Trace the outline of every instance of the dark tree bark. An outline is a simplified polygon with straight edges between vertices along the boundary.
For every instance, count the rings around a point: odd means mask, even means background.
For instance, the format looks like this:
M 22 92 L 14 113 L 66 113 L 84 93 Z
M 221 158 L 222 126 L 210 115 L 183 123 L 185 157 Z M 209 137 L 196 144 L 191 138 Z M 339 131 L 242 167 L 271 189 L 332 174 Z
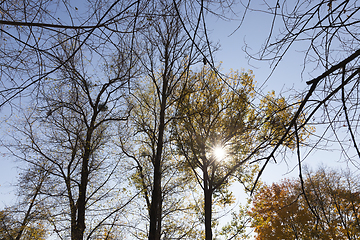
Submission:
M 212 240 L 212 196 L 213 192 L 211 183 L 208 175 L 208 171 L 207 164 L 204 164 L 203 177 L 203 181 L 204 187 L 203 192 L 204 190 L 204 207 L 205 227 L 205 239 L 208 240 Z
M 161 174 L 162 173 L 161 166 L 163 147 L 165 127 L 165 114 L 167 103 L 167 98 L 168 86 L 169 80 L 167 76 L 165 76 L 161 79 L 163 79 L 162 84 L 161 103 L 160 108 L 159 127 L 157 141 L 156 154 L 154 160 L 154 168 L 153 179 L 154 179 L 152 196 L 150 212 L 150 221 L 149 236 L 149 240 L 160 240 L 161 232 L 161 222 L 162 202 L 161 179 L 162 179 Z M 170 60 L 166 57 L 165 62 L 167 62 Z M 168 71 L 165 69 L 165 73 Z

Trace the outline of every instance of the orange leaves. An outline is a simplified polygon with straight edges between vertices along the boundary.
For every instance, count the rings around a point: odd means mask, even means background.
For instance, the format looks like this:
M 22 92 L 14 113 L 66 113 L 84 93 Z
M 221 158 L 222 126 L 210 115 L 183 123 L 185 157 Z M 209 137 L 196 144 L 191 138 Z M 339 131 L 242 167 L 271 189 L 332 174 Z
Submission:
M 279 185 L 275 184 L 271 186 L 265 186 L 256 197 L 254 202 L 254 206 L 250 215 L 254 218 L 253 225 L 257 234 L 257 239 L 294 239 L 290 228 L 296 229 L 296 222 L 293 221 L 295 215 L 299 218 L 303 216 L 296 200 L 298 196 L 294 195 L 291 195 L 289 188 L 292 187 L 292 182 L 284 182 Z
M 249 213 L 253 220 L 252 226 L 254 227 L 257 234 L 257 239 L 346 239 L 349 235 L 351 240 L 360 238 L 360 231 L 357 226 L 357 219 L 359 219 L 359 207 L 360 199 L 359 195 L 351 190 L 356 188 L 351 181 L 351 177 L 343 173 L 321 169 L 315 173 L 308 173 L 304 183 L 306 195 L 312 209 L 310 209 L 301 189 L 301 185 L 299 181 L 286 179 L 277 184 L 269 186 L 264 186 L 255 197 L 253 203 L 253 207 Z M 316 216 L 312 213 L 315 212 Z

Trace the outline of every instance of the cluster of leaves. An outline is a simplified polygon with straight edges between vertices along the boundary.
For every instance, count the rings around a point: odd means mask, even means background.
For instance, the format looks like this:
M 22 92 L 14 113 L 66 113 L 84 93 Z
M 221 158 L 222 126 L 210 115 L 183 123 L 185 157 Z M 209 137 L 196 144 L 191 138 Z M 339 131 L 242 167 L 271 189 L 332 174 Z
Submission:
M 257 235 L 255 239 L 358 239 L 360 235 L 359 223 L 360 211 L 359 204 L 360 202 L 358 178 L 348 172 L 341 172 L 322 168 L 315 172 L 315 173 L 308 171 L 303 186 L 299 180 L 292 180 L 286 179 L 279 183 L 275 183 L 269 186 L 265 184 L 256 195 L 253 201 L 253 206 L 249 214 L 253 219 L 252 224 Z
M 251 97 L 254 93 L 254 77 L 251 72 L 247 73 L 231 72 L 225 81 L 231 85 L 231 89 L 219 76 L 213 70 L 208 67 L 204 67 L 200 72 L 191 74 L 189 81 L 189 86 L 183 91 L 185 92 L 179 104 L 177 115 L 178 120 L 174 122 L 177 135 L 178 148 L 181 154 L 187 156 L 189 166 L 202 168 L 202 166 L 208 164 L 208 171 L 214 171 L 213 177 L 221 182 L 221 179 L 231 167 L 242 160 L 254 145 L 252 134 L 255 126 L 254 109 L 251 108 Z M 223 160 L 218 160 L 213 150 L 218 147 L 223 148 L 226 153 Z

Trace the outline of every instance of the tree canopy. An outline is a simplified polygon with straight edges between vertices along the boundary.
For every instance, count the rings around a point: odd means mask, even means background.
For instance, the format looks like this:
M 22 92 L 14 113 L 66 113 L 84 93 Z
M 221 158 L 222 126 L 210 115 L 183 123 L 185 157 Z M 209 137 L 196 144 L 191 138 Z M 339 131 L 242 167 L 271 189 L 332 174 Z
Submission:
M 255 196 L 252 208 L 249 213 L 253 220 L 253 226 L 256 234 L 256 239 L 358 239 L 360 234 L 359 223 L 360 212 L 359 205 L 360 197 L 358 193 L 359 187 L 357 176 L 348 172 L 331 170 L 325 168 L 321 168 L 315 172 L 307 171 L 303 186 L 298 179 L 286 179 L 278 183 L 274 183 L 271 185 L 264 185 L 261 189 Z

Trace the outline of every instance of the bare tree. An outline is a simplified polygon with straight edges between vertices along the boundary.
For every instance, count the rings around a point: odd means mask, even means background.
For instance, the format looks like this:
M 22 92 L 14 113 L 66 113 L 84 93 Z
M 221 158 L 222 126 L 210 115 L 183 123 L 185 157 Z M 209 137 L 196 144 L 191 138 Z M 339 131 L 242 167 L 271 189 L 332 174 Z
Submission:
M 105 66 L 107 76 L 93 75 L 88 76 L 86 70 L 87 62 L 81 51 L 71 58 L 72 52 L 76 51 L 78 42 L 75 40 L 62 42 L 57 50 L 57 61 L 61 64 L 65 61 L 57 78 L 44 80 L 42 87 L 28 110 L 24 112 L 25 121 L 21 124 L 13 125 L 17 133 L 13 136 L 14 144 L 9 147 L 17 158 L 27 163 L 31 167 L 24 172 L 30 172 L 36 167 L 47 174 L 47 178 L 40 188 L 38 194 L 50 215 L 46 218 L 53 226 L 55 232 L 62 238 L 66 236 L 68 229 L 71 234 L 71 239 L 80 239 L 89 238 L 98 233 L 102 226 L 118 215 L 124 203 L 115 195 L 116 189 L 120 189 L 120 180 L 116 174 L 121 157 L 110 145 L 114 137 L 112 131 L 114 122 L 125 121 L 128 115 L 128 110 L 125 105 L 125 97 L 129 80 L 129 56 L 124 54 L 119 43 L 118 49 L 122 50 L 115 54 L 110 65 Z M 112 204 L 107 200 L 112 198 L 118 198 L 118 202 Z M 17 147 L 16 151 L 11 147 Z

